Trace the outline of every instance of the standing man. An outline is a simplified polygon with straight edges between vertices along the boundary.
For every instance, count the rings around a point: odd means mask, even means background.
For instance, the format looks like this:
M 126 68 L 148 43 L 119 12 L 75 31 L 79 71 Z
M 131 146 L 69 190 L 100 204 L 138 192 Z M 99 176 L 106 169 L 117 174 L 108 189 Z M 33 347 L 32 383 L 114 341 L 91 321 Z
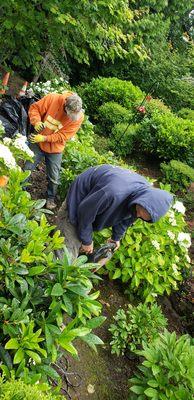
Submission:
M 77 94 L 67 91 L 63 94 L 48 94 L 40 100 L 32 104 L 29 109 L 29 116 L 30 122 L 34 127 L 35 133 L 30 136 L 31 145 L 30 146 L 35 155 L 34 162 L 26 161 L 24 169 L 33 171 L 43 158 L 45 159 L 48 184 L 47 189 L 47 198 L 46 207 L 51 210 L 56 207 L 55 198 L 59 182 L 59 177 L 63 151 L 67 140 L 73 137 L 79 129 L 84 119 L 84 114 L 82 108 L 82 100 Z
M 100 166 L 92 167 L 79 175 L 71 185 L 66 198 L 59 211 L 57 218 L 57 226 L 61 231 L 65 238 L 65 245 L 70 252 L 73 259 L 77 257 L 80 251 L 90 255 L 93 251 L 93 231 L 99 231 L 106 227 L 112 227 L 112 238 L 108 241 L 115 243 L 117 250 L 120 245 L 120 240 L 129 226 L 131 226 L 136 219 L 140 218 L 147 222 L 154 223 L 167 213 L 174 197 L 166 191 L 154 188 L 144 177 L 132 171 L 106 164 Z

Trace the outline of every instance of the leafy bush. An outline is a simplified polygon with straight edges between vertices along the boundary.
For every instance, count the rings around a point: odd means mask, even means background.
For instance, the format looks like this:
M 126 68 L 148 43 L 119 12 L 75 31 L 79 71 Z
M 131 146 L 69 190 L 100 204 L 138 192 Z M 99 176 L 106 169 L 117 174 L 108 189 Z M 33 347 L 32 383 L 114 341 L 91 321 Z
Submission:
M 146 106 L 145 104 L 146 110 L 146 112 L 149 117 L 150 117 L 154 114 L 162 114 L 171 113 L 171 111 L 169 107 L 164 104 L 161 100 L 152 98 L 151 97 L 150 101 L 146 101 Z
M 137 351 L 137 353 L 145 359 L 139 367 L 140 372 L 135 374 L 135 376 L 129 381 L 134 385 L 129 388 L 135 394 L 133 398 L 140 400 L 152 399 L 153 400 L 159 399 L 164 400 L 193 400 L 194 378 L 194 371 L 193 367 L 194 363 L 194 347 L 192 344 L 191 339 L 188 335 L 184 335 L 177 338 L 175 332 L 171 333 L 165 331 L 157 340 L 149 345 L 143 344 L 143 350 Z
M 143 92 L 137 87 L 133 85 L 130 81 L 126 81 L 115 78 L 96 78 L 98 79 L 93 79 L 90 83 L 78 88 L 78 91 L 82 98 L 87 108 L 87 112 L 91 117 L 95 119 L 96 115 L 98 115 L 98 110 L 101 105 L 107 102 L 117 102 L 122 106 L 128 109 L 132 109 L 141 102 L 144 96 Z
M 6 382 L 3 381 L 2 376 L 0 379 L 0 399 L 3 400 L 13 400 L 11 399 L 20 400 L 65 400 L 65 397 L 60 395 L 54 394 L 55 393 L 50 391 L 46 386 L 45 391 L 41 390 L 41 385 L 35 385 L 25 384 L 22 380 L 18 380 L 12 379 Z
M 177 160 L 171 160 L 168 164 L 164 163 L 160 165 L 162 172 L 164 176 L 164 182 L 170 183 L 171 187 L 173 191 L 177 191 L 180 190 L 185 191 L 190 185 L 194 180 L 194 169 L 187 165 Z
M 112 348 L 111 352 L 118 355 L 123 354 L 128 348 L 131 352 L 142 348 L 142 344 L 145 343 L 147 344 L 153 341 L 159 334 L 167 324 L 167 320 L 162 313 L 161 308 L 156 304 L 149 305 L 140 303 L 137 307 L 135 307 L 129 304 L 126 313 L 123 309 L 119 309 L 114 317 L 115 323 L 110 326 L 109 330 L 112 334 L 112 339 L 110 343 Z
M 121 156 L 126 156 L 130 154 L 134 151 L 135 145 L 137 143 L 140 124 L 131 124 L 129 125 L 125 123 L 122 123 L 115 125 L 112 131 L 109 141 L 110 148 L 118 155 Z
M 194 121 L 194 110 L 192 109 L 187 108 L 183 108 L 179 110 L 177 114 L 180 117 L 184 119 L 187 119 L 191 121 Z
M 113 127 L 117 124 L 119 123 L 128 122 L 132 119 L 132 113 L 131 113 L 125 108 L 119 104 L 115 102 L 107 102 L 100 106 L 98 111 L 99 115 L 98 116 L 98 122 L 100 130 L 101 133 L 105 136 L 109 136 Z
M 60 237 L 59 231 L 54 232 L 54 226 L 50 226 L 47 221 L 42 209 L 43 201 L 34 202 L 30 199 L 30 195 L 22 190 L 21 183 L 26 176 L 19 168 L 10 169 L 8 185 L 0 189 L 0 210 L 1 214 L 0 229 L 0 333 L 1 337 L 0 356 L 1 362 L 0 367 L 7 379 L 15 374 L 16 378 L 27 377 L 29 383 L 34 383 L 39 380 L 47 381 L 48 377 L 59 381 L 59 374 L 50 366 L 51 362 L 56 362 L 63 349 L 76 356 L 77 351 L 73 344 L 75 338 L 80 337 L 95 349 L 95 345 L 103 342 L 96 336 L 91 333 L 92 329 L 102 323 L 104 318 L 99 316 L 102 306 L 96 300 L 99 294 L 98 292 L 91 293 L 93 288 L 92 281 L 95 276 L 91 271 L 94 265 L 90 264 L 86 265 L 87 257 L 79 257 L 73 265 L 66 251 L 63 258 L 56 259 L 56 251 L 61 251 L 64 247 L 63 243 L 64 239 Z M 64 322 L 68 316 L 68 323 Z
M 143 120 L 139 132 L 139 139 L 141 142 L 141 147 L 144 152 L 153 154 L 165 160 L 177 159 L 191 163 L 193 155 L 194 135 L 194 123 L 180 118 L 169 112 L 164 114 L 153 114 L 150 119 L 146 117 Z
M 107 263 L 105 267 L 108 272 L 111 279 L 120 279 L 125 283 L 129 283 L 129 293 L 136 293 L 149 302 L 154 301 L 158 294 L 161 295 L 165 293 L 170 294 L 172 290 L 178 290 L 178 283 L 182 281 L 189 272 L 190 264 L 190 259 L 188 255 L 188 249 L 191 244 L 190 234 L 184 232 L 186 225 L 182 213 L 186 212 L 182 202 L 176 202 L 173 209 L 170 210 L 166 216 L 160 219 L 157 223 L 149 224 L 138 219 L 133 226 L 128 229 L 125 236 L 122 240 L 120 248 L 115 253 L 111 260 Z M 100 234 L 103 241 L 107 237 L 111 236 L 110 231 L 106 230 Z
M 78 139 L 74 141 L 70 141 L 66 146 L 65 152 L 62 163 L 61 174 L 61 181 L 59 190 L 61 198 L 64 199 L 68 190 L 69 186 L 77 176 L 79 174 L 89 167 L 93 166 L 107 163 L 115 165 L 117 164 L 117 160 L 113 157 L 113 153 L 109 152 L 105 153 L 101 155 L 91 146 L 87 146 L 85 143 L 81 143 Z

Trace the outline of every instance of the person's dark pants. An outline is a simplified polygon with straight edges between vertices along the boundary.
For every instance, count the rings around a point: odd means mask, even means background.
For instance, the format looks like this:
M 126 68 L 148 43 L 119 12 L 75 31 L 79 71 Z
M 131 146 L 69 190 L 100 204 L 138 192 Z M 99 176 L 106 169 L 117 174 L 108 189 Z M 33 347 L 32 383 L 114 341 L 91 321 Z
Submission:
M 62 153 L 47 153 L 41 150 L 38 144 L 31 144 L 29 145 L 30 149 L 34 152 L 34 162 L 26 161 L 24 168 L 25 172 L 27 170 L 33 171 L 42 160 L 45 159 L 47 178 L 48 182 L 47 189 L 47 198 L 50 199 L 54 200 L 54 199 L 56 195 L 59 183 L 60 170 L 61 166 L 62 158 Z

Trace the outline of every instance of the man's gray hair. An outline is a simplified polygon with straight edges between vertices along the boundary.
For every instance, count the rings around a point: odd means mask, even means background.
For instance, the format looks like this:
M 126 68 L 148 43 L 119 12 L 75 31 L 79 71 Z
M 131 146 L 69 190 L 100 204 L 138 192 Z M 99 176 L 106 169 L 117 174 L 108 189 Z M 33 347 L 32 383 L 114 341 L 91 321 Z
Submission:
M 74 94 L 70 95 L 72 96 L 67 97 L 66 102 L 66 107 L 68 110 L 69 111 L 73 113 L 77 113 L 81 111 L 82 109 L 82 100 L 78 95 L 74 93 Z

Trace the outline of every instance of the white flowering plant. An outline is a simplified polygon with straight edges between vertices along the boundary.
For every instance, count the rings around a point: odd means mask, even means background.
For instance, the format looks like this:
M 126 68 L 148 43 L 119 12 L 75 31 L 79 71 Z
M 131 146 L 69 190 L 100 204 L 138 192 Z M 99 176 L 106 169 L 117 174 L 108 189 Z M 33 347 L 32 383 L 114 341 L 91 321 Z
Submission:
M 4 128 L 0 120 L 0 176 L 5 175 L 3 174 L 9 175 L 10 170 L 17 169 L 19 169 L 18 163 L 19 159 L 32 161 L 34 156 L 34 154 L 30 149 L 28 146 L 26 137 L 18 133 L 15 137 L 11 138 L 7 137 L 3 137 L 5 133 L 5 132 Z
M 60 77 L 60 78 L 57 79 L 57 78 L 43 82 L 31 83 L 29 87 L 29 89 L 32 89 L 34 93 L 39 95 L 42 97 L 50 93 L 62 93 L 67 90 L 69 90 L 71 89 L 69 84 L 68 81 Z
M 117 250 L 111 260 L 107 263 L 105 268 L 102 272 L 108 272 L 110 279 L 120 279 L 125 283 L 129 283 L 129 292 L 135 292 L 148 302 L 152 302 L 157 296 L 165 293 L 170 294 L 172 290 L 177 290 L 180 282 L 189 275 L 190 269 L 190 260 L 188 250 L 191 244 L 190 234 L 186 232 L 186 224 L 184 217 L 185 208 L 183 204 L 177 201 L 169 211 L 166 216 L 160 219 L 157 223 L 149 224 L 138 219 L 133 226 L 128 229 L 124 238 L 122 239 L 120 248 Z M 103 238 L 110 237 L 110 231 L 107 229 L 98 234 L 98 243 L 100 234 Z

